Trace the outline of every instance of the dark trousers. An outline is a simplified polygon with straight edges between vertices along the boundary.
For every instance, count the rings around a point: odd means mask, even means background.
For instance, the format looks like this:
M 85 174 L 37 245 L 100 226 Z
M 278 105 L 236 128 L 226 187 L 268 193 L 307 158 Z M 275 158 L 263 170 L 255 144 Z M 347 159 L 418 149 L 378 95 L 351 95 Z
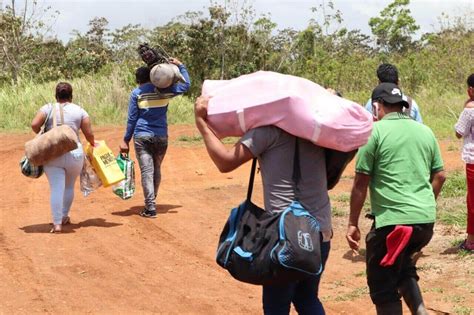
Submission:
M 289 315 L 291 303 L 293 303 L 298 314 L 303 315 L 323 315 L 325 314 L 323 306 L 318 297 L 319 284 L 322 275 L 322 271 L 321 274 L 315 277 L 311 277 L 305 280 L 292 283 L 285 286 L 263 286 L 263 304 L 264 314 L 269 315 Z M 330 247 L 330 242 L 321 242 L 321 255 L 323 270 L 329 255 Z
M 136 155 L 139 165 L 141 174 L 141 180 L 144 196 L 146 209 L 150 211 L 156 211 L 155 200 L 157 196 L 159 187 L 161 180 L 161 164 L 167 151 L 168 143 L 168 137 L 136 137 L 134 140 Z
M 433 235 L 433 231 L 434 223 L 429 224 L 422 224 L 408 225 L 413 227 L 413 231 L 409 241 L 405 248 L 400 254 L 393 265 L 385 267 L 380 266 L 380 262 L 387 252 L 386 241 L 387 236 L 396 226 L 387 226 L 376 229 L 374 225 L 366 237 L 366 252 L 367 274 L 367 279 L 371 298 L 374 304 L 382 304 L 395 302 L 399 301 L 401 297 L 399 291 L 400 283 L 409 278 L 414 278 L 417 282 L 419 278 L 417 274 L 415 265 L 412 259 L 412 255 L 420 250 L 429 243 Z

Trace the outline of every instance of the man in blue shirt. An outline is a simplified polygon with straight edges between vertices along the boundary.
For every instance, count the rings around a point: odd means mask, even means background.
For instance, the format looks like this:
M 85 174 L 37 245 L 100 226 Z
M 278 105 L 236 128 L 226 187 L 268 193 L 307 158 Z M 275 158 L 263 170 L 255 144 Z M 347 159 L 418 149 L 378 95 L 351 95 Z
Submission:
M 392 64 L 384 63 L 379 66 L 377 70 L 377 76 L 379 80 L 379 84 L 382 83 L 391 83 L 399 85 L 398 71 L 396 67 Z M 403 94 L 403 100 L 409 103 L 409 108 L 406 110 L 409 111 L 409 116 L 417 122 L 422 123 L 422 119 L 420 111 L 418 105 L 415 100 Z M 373 104 L 372 99 L 369 99 L 365 106 L 366 110 L 373 114 L 377 112 L 373 110 Z M 374 116 L 376 121 L 378 119 Z
M 169 100 L 173 97 L 185 93 L 190 88 L 190 79 L 187 71 L 184 65 L 178 60 L 174 58 L 170 58 L 170 62 L 178 67 L 181 74 L 186 82 L 179 82 L 171 85 L 165 88 L 157 88 L 150 81 L 150 69 L 147 67 L 141 67 L 136 70 L 136 82 L 140 85 L 131 92 L 128 109 L 128 118 L 126 131 L 120 149 L 122 153 L 129 153 L 129 143 L 133 135 L 136 155 L 139 164 L 141 175 L 141 179 L 145 202 L 145 208 L 141 211 L 140 215 L 145 217 L 152 218 L 156 218 L 156 206 L 155 202 L 157 195 L 161 179 L 161 165 L 167 149 L 168 140 L 167 112 Z

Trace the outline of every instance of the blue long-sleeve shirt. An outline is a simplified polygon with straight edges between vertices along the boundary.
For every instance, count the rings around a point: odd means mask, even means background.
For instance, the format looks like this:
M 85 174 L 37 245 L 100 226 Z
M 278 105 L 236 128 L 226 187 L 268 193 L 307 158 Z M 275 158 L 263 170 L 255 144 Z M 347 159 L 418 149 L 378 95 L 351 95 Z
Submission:
M 167 114 L 168 104 L 171 98 L 184 93 L 189 90 L 191 82 L 187 71 L 185 65 L 179 65 L 178 67 L 186 82 L 184 83 L 179 82 L 165 89 L 156 89 L 152 83 L 146 83 L 141 85 L 132 91 L 129 100 L 127 126 L 124 139 L 128 144 L 132 137 L 151 136 L 168 136 Z

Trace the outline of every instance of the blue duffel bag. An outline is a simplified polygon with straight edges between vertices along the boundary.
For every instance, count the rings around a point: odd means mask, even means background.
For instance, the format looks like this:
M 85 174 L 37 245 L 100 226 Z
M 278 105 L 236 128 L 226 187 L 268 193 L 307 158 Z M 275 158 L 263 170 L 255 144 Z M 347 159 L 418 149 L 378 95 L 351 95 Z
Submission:
M 321 238 L 319 222 L 297 201 L 293 201 L 282 213 L 271 213 L 260 208 L 251 202 L 251 197 L 257 159 L 253 159 L 249 187 L 246 200 L 236 208 L 232 209 L 231 213 L 220 236 L 216 260 L 218 264 L 227 270 L 236 279 L 243 282 L 259 285 L 267 285 L 284 284 L 304 279 L 310 276 L 320 275 L 322 268 L 320 246 Z M 299 170 L 298 154 L 295 153 L 295 169 Z

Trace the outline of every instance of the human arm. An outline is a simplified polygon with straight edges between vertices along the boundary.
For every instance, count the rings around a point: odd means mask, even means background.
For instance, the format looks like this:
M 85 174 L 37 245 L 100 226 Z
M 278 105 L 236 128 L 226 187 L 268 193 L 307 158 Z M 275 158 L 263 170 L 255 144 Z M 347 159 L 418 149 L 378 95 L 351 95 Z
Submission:
M 121 143 L 119 147 L 121 153 L 129 153 L 129 143 L 133 135 L 138 119 L 139 115 L 138 102 L 138 93 L 134 91 L 130 95 L 128 107 L 127 124 L 126 131 Z
M 443 185 L 446 179 L 445 173 L 442 169 L 441 171 L 438 171 L 431 174 L 430 180 L 435 198 L 436 200 L 441 190 Z
M 47 115 L 41 110 L 37 112 L 31 123 L 31 128 L 36 134 L 40 132 L 41 128 L 41 127 L 44 123 L 47 117 Z
M 359 249 L 359 242 L 361 237 L 360 232 L 358 225 L 360 214 L 364 204 L 366 198 L 368 186 L 371 178 L 369 175 L 361 173 L 356 172 L 350 198 L 350 210 L 348 226 L 346 237 L 350 248 L 356 251 Z
M 94 135 L 92 129 L 90 118 L 87 116 L 88 117 L 84 117 L 81 121 L 81 125 L 80 127 L 86 139 L 90 144 L 93 148 L 95 144 L 95 140 Z
M 170 58 L 169 61 L 173 64 L 177 66 L 185 82 L 178 82 L 174 84 L 170 87 L 165 89 L 160 90 L 160 91 L 165 92 L 170 92 L 176 94 L 182 94 L 188 91 L 190 87 L 191 81 L 187 70 L 185 66 L 182 62 L 175 58 Z
M 226 173 L 231 171 L 253 158 L 253 156 L 249 149 L 240 142 L 236 143 L 232 148 L 228 148 L 223 144 L 209 127 L 207 123 L 207 109 L 209 98 L 203 97 L 202 96 L 197 98 L 195 105 L 195 117 L 196 125 L 203 138 L 203 140 L 209 155 L 220 172 Z

